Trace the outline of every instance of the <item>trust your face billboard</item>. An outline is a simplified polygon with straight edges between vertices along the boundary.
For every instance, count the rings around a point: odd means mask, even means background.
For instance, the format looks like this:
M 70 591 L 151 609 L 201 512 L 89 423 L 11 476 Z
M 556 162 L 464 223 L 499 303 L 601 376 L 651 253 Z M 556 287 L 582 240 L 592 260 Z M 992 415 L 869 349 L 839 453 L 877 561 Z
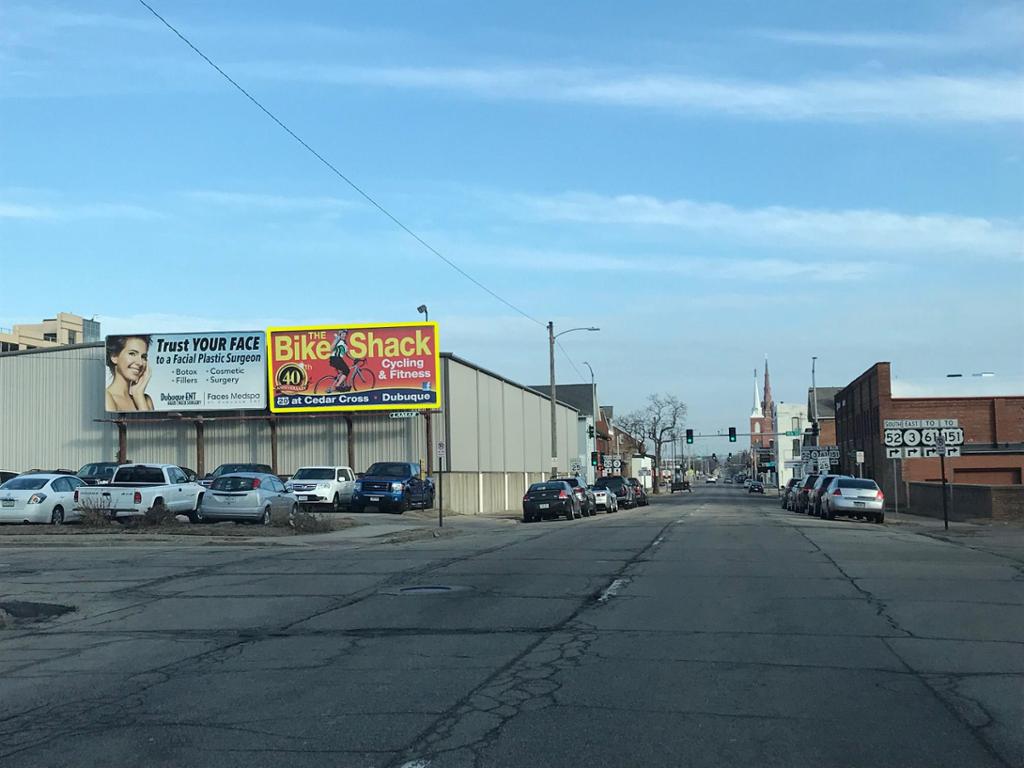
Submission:
M 267 407 L 265 336 L 263 331 L 165 334 L 131 334 L 107 336 L 105 353 L 106 371 L 105 411 L 120 413 L 138 411 L 169 412 L 263 409 Z

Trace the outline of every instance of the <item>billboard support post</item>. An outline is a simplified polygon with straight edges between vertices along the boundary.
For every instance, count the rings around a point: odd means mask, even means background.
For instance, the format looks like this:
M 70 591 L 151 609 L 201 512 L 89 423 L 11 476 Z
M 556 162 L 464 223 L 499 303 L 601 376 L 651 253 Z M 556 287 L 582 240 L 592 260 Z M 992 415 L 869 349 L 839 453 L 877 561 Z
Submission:
M 123 464 L 127 463 L 127 424 L 122 419 L 115 422 L 118 432 L 118 447 L 117 460 L 119 464 Z
M 425 472 L 428 477 L 432 475 L 433 463 L 433 453 L 432 416 L 430 411 L 424 412 L 425 426 L 426 456 L 426 465 Z
M 205 447 L 204 432 L 205 426 L 201 417 L 197 417 L 194 422 L 196 437 L 196 471 L 199 477 L 205 476 Z
M 347 459 L 350 467 L 355 473 L 356 469 L 355 435 L 354 434 L 354 420 L 352 414 L 345 414 L 347 453 Z
M 278 475 L 278 442 L 277 423 L 275 418 L 268 418 L 267 421 L 270 433 L 271 463 L 271 468 L 273 473 Z

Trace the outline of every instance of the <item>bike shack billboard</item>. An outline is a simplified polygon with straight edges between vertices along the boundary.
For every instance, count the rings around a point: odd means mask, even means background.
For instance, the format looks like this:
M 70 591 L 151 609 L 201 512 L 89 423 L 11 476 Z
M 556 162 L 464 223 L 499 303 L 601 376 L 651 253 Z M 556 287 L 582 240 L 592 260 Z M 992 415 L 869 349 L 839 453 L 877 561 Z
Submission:
M 106 411 L 120 413 L 136 411 L 170 412 L 262 409 L 267 408 L 265 336 L 263 330 L 203 333 L 110 335 L 106 337 Z
M 271 393 L 270 410 L 276 413 L 304 412 L 439 409 L 441 405 L 440 358 L 437 323 L 420 322 L 268 328 L 268 382 Z

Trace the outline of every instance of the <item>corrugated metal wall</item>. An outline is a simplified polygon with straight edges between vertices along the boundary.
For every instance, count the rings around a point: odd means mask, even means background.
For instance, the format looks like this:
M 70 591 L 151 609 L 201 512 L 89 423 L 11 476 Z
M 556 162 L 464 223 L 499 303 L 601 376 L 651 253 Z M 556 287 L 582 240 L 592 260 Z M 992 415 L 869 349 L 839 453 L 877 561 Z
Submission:
M 110 418 L 104 409 L 104 350 L 102 345 L 58 348 L 26 354 L 0 355 L 0 468 L 22 471 L 32 468 L 76 468 L 88 462 L 117 459 L 117 431 L 114 425 L 93 420 Z M 446 398 L 450 414 L 432 416 L 434 440 L 447 442 L 452 472 L 546 472 L 550 458 L 550 428 L 548 404 L 542 396 L 447 356 L 442 362 L 447 369 L 450 390 Z M 288 475 L 304 464 L 348 464 L 347 429 L 343 415 L 331 414 L 310 418 L 278 419 L 278 472 Z M 425 418 L 391 419 L 385 414 L 353 414 L 356 471 L 361 471 L 377 460 L 426 460 Z M 266 420 L 218 420 L 214 417 L 204 423 L 205 471 L 229 461 L 271 462 L 270 428 Z M 196 469 L 196 434 L 193 422 L 156 421 L 147 424 L 144 416 L 130 422 L 127 435 L 129 460 L 174 463 Z M 560 467 L 577 455 L 577 411 L 558 405 Z M 445 437 L 445 420 L 451 422 L 451 436 Z

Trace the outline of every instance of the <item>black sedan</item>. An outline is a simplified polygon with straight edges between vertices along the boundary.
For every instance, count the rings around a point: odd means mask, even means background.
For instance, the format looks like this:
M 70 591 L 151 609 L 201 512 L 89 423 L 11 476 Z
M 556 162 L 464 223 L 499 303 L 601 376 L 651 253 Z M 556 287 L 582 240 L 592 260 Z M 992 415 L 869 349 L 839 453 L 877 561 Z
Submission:
M 546 517 L 564 516 L 568 520 L 582 517 L 581 502 L 569 484 L 563 481 L 550 481 L 531 484 L 523 498 L 523 522 L 534 522 Z
M 748 493 L 757 493 L 764 494 L 765 491 L 763 483 L 759 481 L 752 481 L 748 487 Z

